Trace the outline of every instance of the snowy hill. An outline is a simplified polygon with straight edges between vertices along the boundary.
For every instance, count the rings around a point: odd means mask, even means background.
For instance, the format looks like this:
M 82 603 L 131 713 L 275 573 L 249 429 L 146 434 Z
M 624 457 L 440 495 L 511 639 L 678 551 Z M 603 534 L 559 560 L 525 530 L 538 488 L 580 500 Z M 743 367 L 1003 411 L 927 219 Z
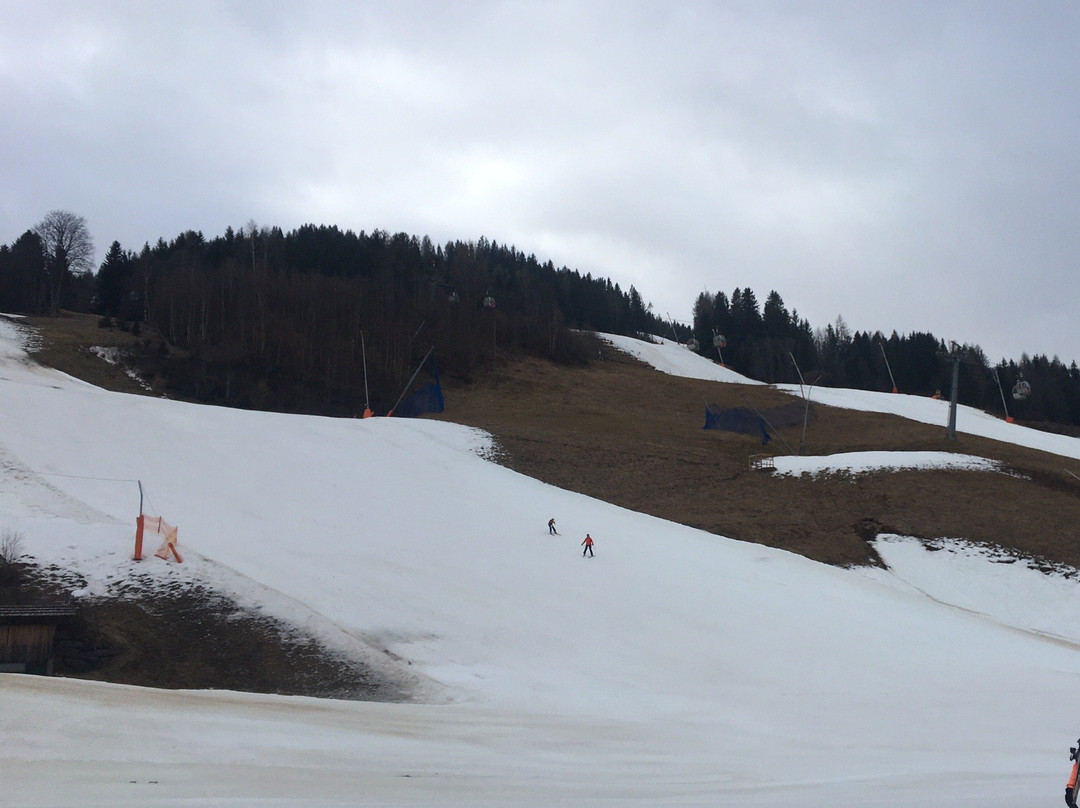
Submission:
M 726 367 L 705 358 L 691 351 L 678 343 L 659 337 L 653 337 L 654 342 L 618 335 L 600 335 L 604 341 L 665 373 L 676 376 L 739 384 L 761 384 Z
M 833 407 L 891 414 L 923 423 L 945 426 L 949 420 L 949 401 L 920 396 L 847 389 L 782 384 L 775 387 L 800 397 L 805 393 L 814 402 Z M 668 374 L 691 378 L 737 384 L 761 384 L 695 353 L 675 342 L 658 337 L 652 342 L 616 335 L 602 335 L 607 342 Z M 965 405 L 957 405 L 957 431 L 1010 443 L 1075 459 L 1080 459 L 1080 439 L 1058 436 L 1006 422 L 1002 419 Z
M 1067 746 L 1077 733 L 1067 709 L 1080 681 L 1080 602 L 1073 581 L 998 563 L 959 542 L 936 554 L 898 536 L 880 542 L 892 572 L 840 570 L 761 546 L 716 537 L 542 484 L 483 459 L 490 439 L 475 429 L 424 420 L 315 418 L 212 408 L 105 392 L 27 362 L 16 326 L 0 320 L 0 514 L 38 560 L 78 569 L 88 580 L 84 598 L 115 591 L 137 565 L 130 560 L 140 479 L 153 511 L 180 525 L 182 567 L 151 558 L 137 567 L 160 577 L 208 581 L 401 678 L 415 696 L 409 704 L 377 704 L 196 691 L 175 692 L 3 674 L 0 678 L 3 792 L 11 805 L 705 805 L 762 806 L 785 800 L 807 805 L 1016 806 L 1060 798 Z M 686 368 L 684 347 L 652 346 L 654 365 Z M 1074 458 L 1076 440 L 1046 436 L 1061 454 Z M 587 531 L 596 539 L 596 558 L 582 558 L 579 543 Z M 896 463 L 896 458 L 860 458 L 857 464 Z M 547 535 L 550 516 L 557 518 L 561 536 Z M 850 395 L 853 407 L 878 400 Z M 960 429 L 980 421 L 965 412 Z

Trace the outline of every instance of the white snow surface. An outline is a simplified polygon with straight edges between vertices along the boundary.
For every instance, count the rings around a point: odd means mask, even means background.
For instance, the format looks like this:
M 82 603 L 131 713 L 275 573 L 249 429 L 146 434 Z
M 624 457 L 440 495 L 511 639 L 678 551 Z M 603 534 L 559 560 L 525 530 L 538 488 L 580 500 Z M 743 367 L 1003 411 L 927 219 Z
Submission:
M 950 401 L 923 396 L 845 389 L 804 386 L 786 384 L 775 386 L 798 396 L 807 395 L 814 402 L 834 407 L 892 414 L 907 419 L 941 426 L 944 433 L 949 420 Z M 1080 459 L 1080 439 L 1051 434 L 1005 421 L 1003 417 L 987 413 L 972 407 L 957 404 L 956 429 L 958 434 L 969 434 L 989 438 L 1059 455 L 1072 459 Z
M 896 451 L 858 452 L 842 453 L 826 456 L 779 456 L 774 459 L 777 474 L 796 476 L 836 473 L 863 474 L 879 471 L 918 470 L 966 470 L 995 471 L 1000 469 L 1000 463 L 984 458 L 958 453 L 927 451 L 900 452 Z
M 1080 681 L 1080 590 L 1067 573 L 1046 575 L 956 539 L 933 551 L 905 537 L 883 537 L 877 544 L 890 570 L 840 570 L 785 552 L 704 533 L 539 483 L 483 459 L 492 439 L 472 428 L 420 419 L 332 419 L 230 410 L 107 392 L 27 362 L 17 325 L 0 319 L 0 526 L 19 534 L 29 555 L 80 571 L 87 583 L 77 594 L 88 599 L 115 590 L 132 571 L 209 583 L 404 678 L 417 695 L 409 704 L 366 703 L 211 691 L 169 691 L 0 673 L 0 802 L 15 806 L 690 806 L 1030 806 L 1060 801 Z M 141 479 L 149 511 L 179 525 L 184 565 L 131 558 Z M 685 366 L 688 350 L 672 343 L 649 349 L 668 370 Z M 899 416 L 917 418 L 925 401 L 886 395 Z M 1071 459 L 1076 441 L 1047 436 L 1051 450 Z M 829 392 L 852 407 L 876 400 L 855 391 Z M 596 539 L 596 558 L 582 558 L 579 543 L 587 531 Z M 865 470 L 866 457 L 831 462 Z M 1028 430 L 1003 424 L 1002 435 L 1021 436 Z M 563 535 L 547 535 L 551 516 Z
M 670 375 L 720 382 L 757 385 L 762 383 L 740 374 L 718 363 L 701 356 L 680 343 L 653 335 L 647 339 L 605 334 L 600 334 L 602 339 L 617 348 Z

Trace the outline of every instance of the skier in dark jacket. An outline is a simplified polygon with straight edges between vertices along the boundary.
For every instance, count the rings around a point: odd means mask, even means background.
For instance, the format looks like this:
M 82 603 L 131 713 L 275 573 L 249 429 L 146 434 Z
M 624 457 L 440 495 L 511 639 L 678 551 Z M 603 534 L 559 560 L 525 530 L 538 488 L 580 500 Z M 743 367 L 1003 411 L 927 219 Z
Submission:
M 554 518 L 550 518 L 548 523 L 549 533 L 551 535 L 559 535 L 555 527 L 555 522 Z
M 1065 798 L 1066 804 L 1071 808 L 1077 808 L 1076 797 L 1076 791 L 1078 772 L 1080 769 L 1080 739 L 1078 739 L 1077 746 L 1070 749 L 1070 760 L 1074 762 L 1066 785 Z

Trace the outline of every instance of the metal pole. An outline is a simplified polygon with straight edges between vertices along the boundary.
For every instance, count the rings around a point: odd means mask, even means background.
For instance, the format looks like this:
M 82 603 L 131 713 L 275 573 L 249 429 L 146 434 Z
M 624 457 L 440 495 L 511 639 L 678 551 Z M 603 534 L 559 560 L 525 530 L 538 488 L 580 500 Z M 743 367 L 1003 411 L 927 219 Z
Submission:
M 897 394 L 898 390 L 887 357 L 884 350 L 883 344 L 879 342 L 879 348 L 880 348 L 889 374 L 892 385 L 892 392 Z
M 137 520 L 135 542 L 133 560 L 142 561 L 142 549 L 144 529 L 143 500 L 143 490 L 141 480 L 138 481 L 140 496 L 140 504 L 139 513 Z
M 804 380 L 799 367 L 792 352 L 789 351 L 789 355 L 795 367 L 800 380 L 800 392 L 805 398 L 805 394 L 803 390 Z
M 999 394 L 1001 398 L 1007 422 L 1013 421 L 1009 415 L 1006 402 L 998 373 L 996 367 L 993 370 L 996 382 L 999 388 Z
M 407 384 L 399 398 L 395 403 L 393 407 L 387 415 L 391 415 L 405 396 L 409 388 L 422 368 L 428 357 L 433 352 L 433 345 L 426 354 Z
M 960 358 L 959 352 L 955 351 L 953 355 L 953 363 L 952 384 L 951 399 L 947 432 L 947 439 L 956 439 L 956 420 L 958 397 L 959 374 Z
M 363 333 L 361 331 L 362 353 L 365 388 L 365 411 L 369 410 L 369 400 L 368 379 L 366 363 L 366 350 Z
M 813 385 L 811 385 L 810 389 L 804 399 L 804 418 L 799 451 L 800 457 L 803 453 L 805 444 L 805 437 L 807 429 L 810 398 L 809 394 L 812 390 Z
M 797 362 L 794 357 L 792 352 L 788 352 L 800 378 L 800 391 L 804 399 L 804 418 L 801 438 L 800 443 L 799 455 L 801 456 L 804 450 L 805 444 L 805 436 L 807 428 L 808 418 L 808 412 L 810 400 L 808 392 L 804 388 L 804 380 Z

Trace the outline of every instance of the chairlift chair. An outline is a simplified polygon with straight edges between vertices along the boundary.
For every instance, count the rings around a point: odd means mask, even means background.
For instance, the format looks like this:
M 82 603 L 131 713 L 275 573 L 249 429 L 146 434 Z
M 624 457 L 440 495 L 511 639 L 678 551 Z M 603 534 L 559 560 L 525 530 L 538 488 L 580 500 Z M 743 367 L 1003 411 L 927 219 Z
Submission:
M 1031 386 L 1029 382 L 1021 378 L 1015 384 L 1012 389 L 1012 396 L 1015 400 L 1022 401 L 1029 397 L 1031 390 Z

